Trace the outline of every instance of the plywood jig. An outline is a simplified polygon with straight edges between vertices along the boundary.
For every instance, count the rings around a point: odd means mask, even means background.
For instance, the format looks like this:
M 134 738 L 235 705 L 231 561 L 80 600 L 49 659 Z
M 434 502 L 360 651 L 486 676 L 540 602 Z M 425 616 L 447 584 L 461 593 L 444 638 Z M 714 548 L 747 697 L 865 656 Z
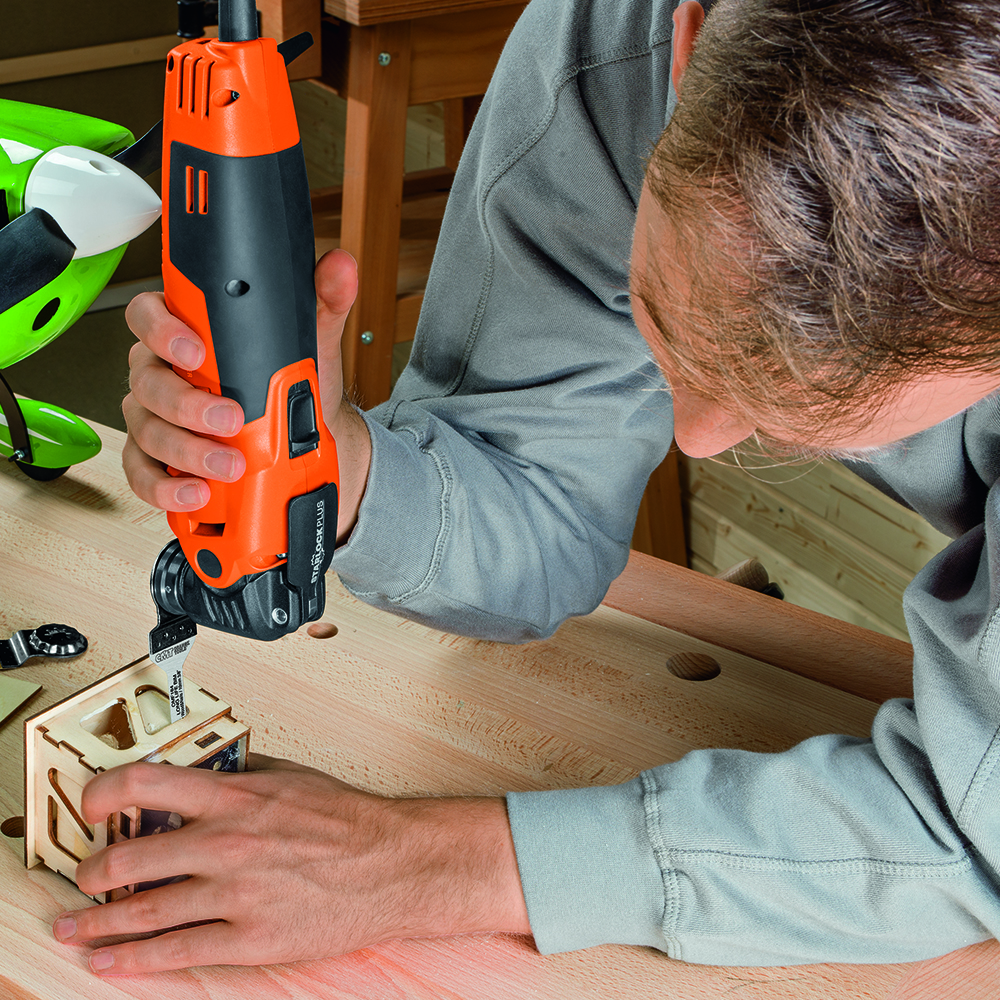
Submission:
M 141 761 L 241 772 L 245 767 L 250 731 L 232 716 L 230 707 L 185 677 L 186 716 L 171 724 L 165 674 L 145 657 L 26 720 L 25 725 L 25 863 L 29 869 L 41 863 L 73 880 L 78 862 L 112 843 L 178 827 L 181 819 L 175 814 L 133 807 L 92 826 L 82 816 L 81 801 L 84 785 L 97 773 L 125 763 Z M 151 886 L 153 882 L 121 887 L 94 898 L 105 903 Z

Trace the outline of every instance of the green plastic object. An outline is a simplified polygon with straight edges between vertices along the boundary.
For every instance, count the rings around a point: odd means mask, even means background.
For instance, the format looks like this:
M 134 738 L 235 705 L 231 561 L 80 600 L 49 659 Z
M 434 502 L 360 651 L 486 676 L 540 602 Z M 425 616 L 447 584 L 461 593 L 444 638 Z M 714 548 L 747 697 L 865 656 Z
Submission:
M 8 309 L 0 317 L 0 368 L 5 368 L 31 355 L 58 337 L 82 316 L 104 288 L 125 252 L 127 244 L 92 257 L 73 260 L 56 279 Z
M 18 401 L 27 426 L 32 450 L 32 466 L 44 469 L 63 471 L 70 466 L 94 457 L 101 450 L 101 440 L 95 431 L 78 416 L 54 404 L 23 398 Z M 0 458 L 11 458 L 14 452 L 6 417 L 0 412 Z
M 59 110 L 0 99 L 0 226 L 23 215 L 26 183 L 39 158 L 54 148 L 67 145 L 80 146 L 112 157 L 135 141 L 130 130 L 100 119 Z M 22 360 L 52 341 L 77 321 L 103 290 L 125 252 L 126 244 L 103 253 L 72 260 L 53 281 L 0 313 L 0 370 Z M 31 443 L 31 463 L 16 462 L 32 478 L 43 480 L 55 478 L 71 466 L 95 456 L 101 449 L 100 437 L 83 419 L 59 406 L 38 400 L 20 399 L 19 404 Z M 0 409 L 0 458 L 15 459 L 7 418 Z
M 135 140 L 130 130 L 102 120 L 69 112 L 0 99 L 0 192 L 4 196 L 7 220 L 12 220 L 24 213 L 24 192 L 28 177 L 40 156 L 58 146 L 75 144 L 113 157 Z M 125 245 L 91 257 L 74 259 L 56 279 L 0 314 L 0 368 L 5 368 L 29 356 L 68 329 L 90 306 L 108 282 L 126 249 Z

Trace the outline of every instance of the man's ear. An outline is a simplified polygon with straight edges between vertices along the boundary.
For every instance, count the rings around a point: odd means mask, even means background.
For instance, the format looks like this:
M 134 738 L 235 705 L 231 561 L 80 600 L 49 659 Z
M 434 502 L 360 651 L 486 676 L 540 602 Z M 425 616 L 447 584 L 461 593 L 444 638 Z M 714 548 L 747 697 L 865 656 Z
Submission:
M 686 0 L 678 6 L 673 15 L 674 29 L 672 44 L 672 57 L 671 78 L 675 91 L 679 97 L 681 89 L 680 84 L 695 44 L 695 40 L 705 18 L 704 9 L 697 0 Z

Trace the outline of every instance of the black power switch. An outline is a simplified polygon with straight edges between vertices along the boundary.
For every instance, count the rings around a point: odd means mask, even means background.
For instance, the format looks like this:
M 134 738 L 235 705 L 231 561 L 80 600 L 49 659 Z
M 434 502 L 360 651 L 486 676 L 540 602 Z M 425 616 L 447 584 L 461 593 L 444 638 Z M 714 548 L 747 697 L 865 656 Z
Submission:
M 290 388 L 288 398 L 288 414 L 289 454 L 290 458 L 296 458 L 318 447 L 320 438 L 316 420 L 316 409 L 309 381 L 301 381 Z

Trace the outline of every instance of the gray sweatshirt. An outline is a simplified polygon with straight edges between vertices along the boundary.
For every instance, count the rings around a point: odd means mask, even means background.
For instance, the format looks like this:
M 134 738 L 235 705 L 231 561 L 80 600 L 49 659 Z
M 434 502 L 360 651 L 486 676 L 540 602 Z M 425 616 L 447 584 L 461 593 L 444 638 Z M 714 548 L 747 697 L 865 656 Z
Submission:
M 463 156 L 446 214 L 411 361 L 389 401 L 366 416 L 374 444 L 370 480 L 355 529 L 333 566 L 350 590 L 371 604 L 458 633 L 517 643 L 548 635 L 567 617 L 592 611 L 623 567 L 642 489 L 672 440 L 670 396 L 631 318 L 628 290 L 630 242 L 645 160 L 674 106 L 669 80 L 673 0 L 657 5 L 629 0 L 534 0 L 512 34 Z M 833 735 L 811 739 L 782 754 L 700 750 L 613 787 L 509 794 L 508 807 L 530 920 L 540 951 L 555 952 L 610 942 L 650 945 L 686 961 L 721 964 L 781 964 L 822 961 L 895 962 L 925 958 L 995 935 L 1000 926 L 1000 635 L 994 621 L 1000 584 L 995 481 L 1000 473 L 1000 402 L 992 396 L 969 411 L 909 440 L 859 472 L 957 539 L 916 577 L 904 598 L 915 655 L 915 699 L 884 704 L 868 740 Z

